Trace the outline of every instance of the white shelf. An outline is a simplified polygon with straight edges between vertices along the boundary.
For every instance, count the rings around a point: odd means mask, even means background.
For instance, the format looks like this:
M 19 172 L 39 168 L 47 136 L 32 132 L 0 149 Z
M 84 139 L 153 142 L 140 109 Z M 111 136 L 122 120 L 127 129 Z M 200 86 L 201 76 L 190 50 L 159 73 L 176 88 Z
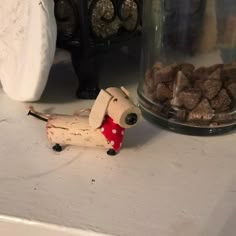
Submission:
M 236 217 L 236 151 L 235 146 L 236 134 L 213 137 L 194 137 L 181 135 L 162 130 L 143 120 L 136 128 L 127 130 L 123 149 L 117 157 L 108 157 L 104 150 L 70 147 L 60 154 L 54 153 L 46 138 L 44 123 L 26 115 L 28 105 L 12 101 L 0 90 L 0 125 L 0 214 L 78 229 L 98 232 L 110 235 L 140 236 L 145 235 L 179 236 L 211 235 L 224 236 L 235 235 L 236 229 L 235 221 Z M 63 74 L 59 66 L 52 74 L 55 85 L 50 82 L 42 102 L 33 105 L 38 109 L 69 114 L 76 110 L 91 106 L 92 102 L 77 100 L 73 98 L 76 81 L 71 76 L 62 82 L 60 77 L 55 76 Z M 123 64 L 116 64 L 120 67 L 114 66 L 112 72 L 106 74 L 107 81 L 102 83 L 108 85 L 112 83 L 120 86 L 120 80 L 135 93 L 135 84 L 129 82 L 137 78 L 137 72 L 127 73 L 127 77 L 121 78 L 128 59 L 132 70 L 135 66 L 130 59 L 123 58 Z M 0 223 L 0 234 L 3 235 L 4 229 Z

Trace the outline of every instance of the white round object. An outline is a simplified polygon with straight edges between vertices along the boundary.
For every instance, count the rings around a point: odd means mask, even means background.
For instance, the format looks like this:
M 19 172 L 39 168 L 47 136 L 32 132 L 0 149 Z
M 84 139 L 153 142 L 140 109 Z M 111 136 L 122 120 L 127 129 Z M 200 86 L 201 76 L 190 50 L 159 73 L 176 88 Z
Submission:
M 20 101 L 35 101 L 39 100 L 46 85 L 50 69 L 52 65 L 56 47 L 56 41 L 57 31 L 54 13 L 54 0 L 1 0 L 0 9 L 0 79 L 3 88 L 7 95 L 13 99 Z

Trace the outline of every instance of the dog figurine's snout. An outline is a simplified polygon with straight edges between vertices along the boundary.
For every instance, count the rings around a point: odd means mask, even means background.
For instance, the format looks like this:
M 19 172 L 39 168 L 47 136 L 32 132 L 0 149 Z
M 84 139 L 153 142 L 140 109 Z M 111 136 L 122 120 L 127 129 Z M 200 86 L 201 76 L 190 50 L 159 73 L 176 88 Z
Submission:
M 131 113 L 127 115 L 125 119 L 126 124 L 129 125 L 133 125 L 137 123 L 138 119 L 138 118 L 137 114 L 133 113 Z

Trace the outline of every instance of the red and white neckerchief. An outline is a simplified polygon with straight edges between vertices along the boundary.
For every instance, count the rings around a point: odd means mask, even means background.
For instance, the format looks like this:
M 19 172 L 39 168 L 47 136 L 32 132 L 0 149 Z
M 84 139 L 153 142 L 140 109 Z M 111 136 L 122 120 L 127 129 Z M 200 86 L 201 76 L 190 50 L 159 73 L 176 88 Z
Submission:
M 112 145 L 113 149 L 117 152 L 121 148 L 124 135 L 125 129 L 123 128 L 119 125 L 115 123 L 114 123 L 113 119 L 108 116 L 105 116 L 104 120 L 101 126 L 101 131 L 102 133 L 105 137 L 109 144 L 110 143 Z

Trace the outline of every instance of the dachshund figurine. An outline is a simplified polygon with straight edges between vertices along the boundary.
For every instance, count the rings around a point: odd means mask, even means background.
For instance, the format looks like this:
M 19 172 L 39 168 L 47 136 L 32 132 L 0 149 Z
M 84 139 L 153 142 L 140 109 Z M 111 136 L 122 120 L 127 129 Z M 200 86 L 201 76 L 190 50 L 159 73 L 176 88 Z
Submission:
M 99 147 L 108 149 L 107 154 L 110 155 L 116 155 L 119 151 L 122 145 L 122 142 L 126 128 L 132 127 L 139 121 L 141 113 L 138 107 L 133 103 L 127 90 L 123 87 L 119 88 L 112 87 L 105 90 L 101 90 L 89 114 L 90 115 L 82 115 L 83 111 L 79 114 L 71 116 L 69 115 L 49 115 L 40 113 L 31 108 L 28 114 L 47 122 L 46 131 L 47 129 L 47 136 L 51 144 L 54 144 L 53 150 L 58 152 L 62 151 L 64 145 L 74 145 L 92 147 Z

